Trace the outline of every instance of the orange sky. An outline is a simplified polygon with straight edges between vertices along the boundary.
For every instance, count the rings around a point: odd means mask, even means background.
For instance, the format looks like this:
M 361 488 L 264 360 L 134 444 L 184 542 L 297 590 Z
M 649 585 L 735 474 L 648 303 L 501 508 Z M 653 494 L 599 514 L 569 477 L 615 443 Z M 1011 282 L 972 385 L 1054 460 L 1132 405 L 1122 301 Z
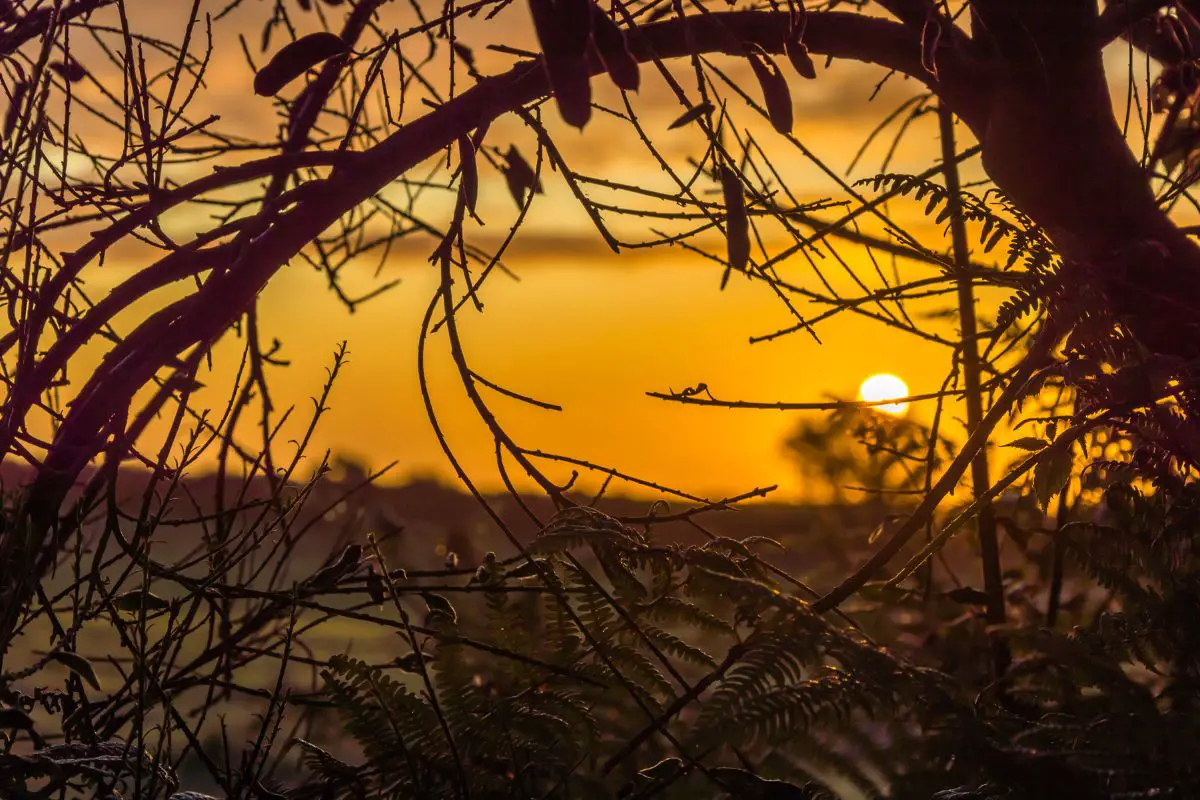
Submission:
M 880 371 L 904 377 L 914 394 L 938 389 L 950 365 L 951 351 L 848 313 L 819 326 L 820 346 L 804 333 L 752 346 L 747 339 L 791 324 L 791 316 L 767 286 L 736 278 L 719 292 L 720 266 L 678 248 L 630 251 L 616 256 L 606 250 L 559 175 L 547 174 L 546 187 L 506 264 L 519 274 L 520 283 L 498 275 L 482 290 L 486 311 L 461 314 L 462 333 L 475 371 L 508 388 L 564 406 L 563 414 L 534 410 L 491 394 L 502 420 L 523 445 L 579 456 L 703 495 L 721 496 L 776 482 L 788 497 L 818 494 L 800 484 L 780 445 L 800 414 L 682 407 L 646 397 L 644 391 L 682 388 L 704 381 L 719 398 L 803 401 L 853 397 L 863 378 Z M 374 264 L 362 264 L 352 281 L 361 289 L 400 277 L 399 287 L 350 315 L 336 303 L 320 275 L 299 261 L 280 274 L 261 297 L 263 336 L 281 338 L 291 365 L 271 374 L 277 404 L 295 403 L 300 417 L 306 417 L 339 341 L 349 341 L 350 360 L 332 396 L 333 410 L 317 431 L 312 454 L 329 449 L 377 467 L 397 459 L 396 480 L 417 473 L 451 477 L 423 410 L 415 374 L 418 323 L 436 285 L 436 270 L 424 261 L 434 243 L 426 237 L 400 247 L 376 278 Z M 841 173 L 868 132 L 914 90 L 913 83 L 894 78 L 871 104 L 867 101 L 883 73 L 863 65 L 836 62 L 811 83 L 793 82 L 797 138 Z M 222 112 L 224 129 L 249 133 L 275 123 L 271 100 L 249 95 L 252 73 L 231 36 L 241 27 L 253 43 L 259 32 L 244 20 L 262 20 L 267 3 L 248 4 L 237 16 L 216 23 L 214 60 L 202 107 Z M 666 189 L 670 184 L 626 129 L 600 120 L 581 133 L 563 129 L 550 106 L 546 112 L 568 161 L 581 171 L 629 183 Z M 440 415 L 463 462 L 485 488 L 498 487 L 490 439 L 475 418 L 451 372 L 443 334 L 431 341 L 433 389 Z M 704 152 L 697 130 L 665 131 L 680 110 L 652 70 L 643 69 L 645 85 L 634 103 L 645 126 L 677 167 Z M 737 121 L 761 140 L 801 199 L 845 198 L 832 181 L 781 142 L 767 125 L 743 112 Z M 465 23 L 458 33 L 495 70 L 512 59 L 485 54 L 489 40 L 527 47 L 531 42 L 524 4 L 516 2 L 496 20 Z M 485 243 L 506 231 L 516 211 L 499 174 L 484 167 L 480 208 L 488 227 L 471 226 L 467 235 Z M 932 117 L 916 125 L 890 167 L 894 171 L 921 171 L 936 154 Z M 228 335 L 196 406 L 218 408 L 240 344 Z M 130 253 L 88 273 L 88 287 L 98 296 L 144 262 Z M 534 141 L 511 115 L 493 126 L 487 142 L 503 149 L 513 141 L 532 154 Z M 839 252 L 874 288 L 880 285 L 864 249 L 838 243 Z M 179 41 L 178 21 L 148 11 L 136 24 Z M 941 246 L 938 230 L 920 226 L 916 208 L 896 205 L 896 219 Z M 820 290 L 813 271 L 797 258 L 783 266 L 783 278 Z M 876 144 L 853 177 L 868 177 L 878 170 L 887 142 Z M 821 265 L 840 292 L 859 292 L 830 258 Z M 610 219 L 618 236 L 646 235 L 647 221 Z M 904 279 L 936 274 L 926 266 L 900 260 L 895 267 Z M 425 211 L 431 223 L 446 224 L 450 209 L 440 201 Z M 183 229 L 205 226 L 201 210 L 172 220 Z M 951 296 L 913 306 L 913 314 L 950 307 Z M 754 86 L 744 65 L 725 58 L 717 62 Z M 806 316 L 822 312 L 825 305 L 799 303 Z M 615 104 L 615 95 L 602 89 L 597 99 Z M 937 322 L 933 330 L 952 334 L 949 323 Z M 886 255 L 878 256 L 886 272 L 894 267 Z M 140 309 L 165 302 L 166 292 Z M 885 236 L 880 223 L 866 229 Z M 768 242 L 773 253 L 787 242 Z

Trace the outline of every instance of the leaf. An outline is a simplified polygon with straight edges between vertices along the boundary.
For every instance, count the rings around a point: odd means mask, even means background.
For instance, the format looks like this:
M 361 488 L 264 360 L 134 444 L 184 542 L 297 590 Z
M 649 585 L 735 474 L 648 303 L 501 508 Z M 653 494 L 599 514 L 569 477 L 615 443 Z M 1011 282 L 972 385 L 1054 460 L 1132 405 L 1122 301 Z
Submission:
M 26 81 L 19 81 L 13 88 L 10 104 L 5 117 L 3 133 L 4 138 L 9 138 L 15 129 L 20 117 L 22 109 L 22 104 L 29 85 Z
M 34 725 L 32 718 L 24 711 L 15 707 L 0 708 L 0 729 L 12 729 L 29 731 L 33 729 Z
M 746 800 L 815 800 L 816 796 L 813 791 L 786 781 L 762 778 L 753 772 L 744 769 L 731 767 L 712 767 L 707 772 L 713 779 L 734 796 Z
M 479 189 L 478 174 L 475 156 L 475 148 L 469 137 L 464 135 L 459 137 L 458 144 L 461 168 L 461 189 L 463 193 L 466 207 L 471 214 L 475 215 Z
M 310 589 L 321 590 L 327 590 L 336 586 L 341 580 L 354 572 L 358 568 L 363 552 L 362 547 L 356 543 L 346 546 L 335 562 L 321 569 L 305 581 L 305 585 Z
M 383 605 L 388 596 L 385 584 L 381 576 L 372 569 L 366 577 L 365 587 L 368 594 L 372 601 L 378 605 Z
M 678 775 L 683 768 L 683 764 L 682 760 L 676 757 L 667 757 L 655 764 L 638 771 L 638 775 L 654 781 L 668 781 Z
M 548 569 L 546 559 L 532 559 L 505 572 L 505 578 L 510 579 L 520 579 L 540 576 L 540 570 Z
M 436 656 L 428 653 L 414 651 L 404 656 L 395 659 L 395 665 L 404 671 L 412 673 L 420 673 L 422 663 L 429 663 L 435 660 Z
M 999 228 L 991 234 L 984 246 L 984 252 L 988 253 L 996 247 L 1003 238 L 1005 234 L 1005 230 L 1003 228 Z
M 452 623 L 457 623 L 457 614 L 452 604 L 444 596 L 431 592 L 422 592 L 421 595 L 425 601 L 430 615 L 442 615 Z
M 936 54 L 941 40 L 942 30 L 938 15 L 931 12 L 925 21 L 922 31 L 921 45 L 922 49 L 922 67 L 935 78 L 939 77 L 936 62 Z
M 452 43 L 452 49 L 456 56 L 462 60 L 468 67 L 474 67 L 475 61 L 473 49 L 456 41 Z
M 286 45 L 274 55 L 267 65 L 260 69 L 254 78 L 254 92 L 261 96 L 274 96 L 288 84 L 311 68 L 333 57 L 347 52 L 347 45 L 339 36 L 330 32 L 324 31 L 307 35 Z
M 49 64 L 49 68 L 69 82 L 72 83 L 77 83 L 83 80 L 87 74 L 86 70 L 73 59 L 68 58 L 65 62 L 54 62 Z
M 886 535 L 890 536 L 896 531 L 897 527 L 907 519 L 909 515 L 899 514 L 890 514 L 885 516 L 883 520 L 871 533 L 868 537 L 868 544 L 874 544 L 881 536 Z
M 761 88 L 769 118 L 773 126 L 778 132 L 786 134 L 791 132 L 793 125 L 793 113 L 791 97 L 787 82 L 777 64 L 760 47 L 750 51 L 747 56 Z
M 812 80 L 817 77 L 814 62 L 809 54 L 807 46 L 801 41 L 794 41 L 790 39 L 785 42 L 785 53 L 796 72 L 805 79 Z
M 586 63 L 586 52 L 590 38 L 592 0 L 528 0 L 538 41 L 543 53 L 544 64 L 554 98 L 564 121 L 581 129 L 591 117 L 590 75 Z
M 911 590 L 905 589 L 882 582 L 877 581 L 867 583 L 862 586 L 858 593 L 861 598 L 869 601 L 888 604 L 903 603 L 910 599 L 912 594 Z
M 987 594 L 982 591 L 968 586 L 964 586 L 947 592 L 945 596 L 953 602 L 969 605 L 978 605 L 983 606 L 987 605 L 989 599 Z
M 705 101 L 689 108 L 668 126 L 668 130 L 676 129 L 687 125 L 716 110 L 712 103 Z
M 49 656 L 48 660 L 62 665 L 79 676 L 97 691 L 102 689 L 93 666 L 87 658 L 72 652 L 58 651 Z
M 1037 452 L 1047 447 L 1050 443 L 1038 437 L 1022 437 L 1001 446 L 1016 448 L 1031 452 Z
M 303 750 L 302 759 L 309 769 L 324 775 L 335 775 L 346 778 L 354 778 L 360 775 L 360 769 L 338 759 L 323 748 L 302 738 L 297 738 L 291 740 Z
M 745 271 L 749 260 L 750 249 L 749 222 L 741 182 L 736 173 L 722 163 L 720 170 L 720 175 L 724 204 L 726 212 L 727 258 L 729 264 L 722 278 L 721 287 L 723 289 L 732 270 Z
M 171 604 L 166 600 L 148 591 L 137 589 L 120 594 L 114 598 L 113 605 L 119 611 L 127 613 L 136 613 L 142 610 L 149 612 L 160 612 L 169 608 Z
M 638 91 L 640 84 L 640 70 L 638 62 L 630 52 L 625 33 L 598 5 L 592 3 L 591 23 L 592 27 L 592 43 L 609 77 L 617 87 L 626 91 Z
M 533 169 L 523 157 L 514 145 L 510 145 L 508 152 L 504 156 L 507 165 L 502 169 L 508 188 L 519 208 L 523 206 L 525 202 L 526 192 L 532 190 L 536 195 L 543 192 L 541 183 Z
M 1057 446 L 1052 449 L 1047 457 L 1035 466 L 1033 480 L 1035 495 L 1042 507 L 1047 508 L 1052 499 L 1056 497 L 1068 483 L 1071 477 L 1074 465 L 1074 449 L 1068 444 L 1064 446 Z

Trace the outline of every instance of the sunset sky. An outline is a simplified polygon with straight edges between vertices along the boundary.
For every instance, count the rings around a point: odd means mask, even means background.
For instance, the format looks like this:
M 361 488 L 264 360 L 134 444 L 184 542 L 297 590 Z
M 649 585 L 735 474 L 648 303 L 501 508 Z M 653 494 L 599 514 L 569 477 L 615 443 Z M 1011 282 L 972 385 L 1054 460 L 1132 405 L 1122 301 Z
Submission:
M 775 483 L 788 498 L 821 495 L 800 482 L 780 442 L 806 412 L 749 411 L 687 407 L 648 398 L 645 391 L 677 390 L 703 382 L 721 399 L 808 401 L 854 397 L 862 380 L 878 372 L 895 373 L 916 393 L 937 391 L 950 366 L 951 350 L 849 313 L 819 324 L 820 345 L 804 332 L 752 346 L 748 340 L 790 325 L 795 320 L 768 286 L 736 277 L 721 292 L 721 265 L 678 247 L 610 253 L 558 175 L 546 172 L 545 188 L 505 262 L 521 280 L 496 275 L 483 289 L 484 313 L 468 309 L 459 316 L 467 351 L 476 372 L 505 387 L 564 407 L 564 413 L 543 411 L 491 394 L 494 408 L 517 441 L 526 446 L 572 455 L 706 496 L 719 497 Z M 412 237 L 395 250 L 377 276 L 375 263 L 362 263 L 350 282 L 362 291 L 398 277 L 401 285 L 350 315 L 334 298 L 321 274 L 299 261 L 280 274 L 260 299 L 263 339 L 280 338 L 291 365 L 271 372 L 275 401 L 307 417 L 339 341 L 347 340 L 350 359 L 332 394 L 332 411 L 316 432 L 310 462 L 325 448 L 375 467 L 398 460 L 392 481 L 415 475 L 453 476 L 426 419 L 415 374 L 419 322 L 437 284 L 437 270 L 425 261 L 435 243 L 431 237 Z M 915 83 L 895 77 L 870 99 L 883 72 L 857 63 L 818 64 L 818 81 L 802 82 L 791 73 L 797 139 L 842 175 L 874 126 L 916 91 Z M 234 38 L 244 32 L 253 55 L 264 62 L 255 45 L 269 5 L 258 1 L 214 23 L 214 52 L 208 80 L 194 114 L 220 112 L 222 130 L 260 136 L 277 124 L 277 108 L 248 89 L 254 76 Z M 579 172 L 668 191 L 671 184 L 627 127 L 598 118 L 581 133 L 564 127 L 549 104 L 543 112 L 568 162 Z M 430 340 L 432 387 L 438 412 L 463 463 L 484 488 L 498 488 L 491 440 L 469 407 L 449 362 L 444 334 Z M 641 123 L 679 170 L 704 153 L 704 140 L 695 127 L 666 131 L 682 110 L 653 69 L 643 68 L 643 88 L 633 101 Z M 846 193 L 749 111 L 737 107 L 736 124 L 759 139 L 801 201 L 846 200 Z M 484 72 L 499 71 L 515 59 L 485 50 L 492 41 L 515 47 L 533 47 L 525 4 L 518 1 L 494 20 L 463 21 L 459 39 L 474 49 Z M 492 246 L 508 229 L 517 211 L 498 172 L 483 165 L 480 213 L 488 226 L 469 226 L 468 240 Z M 934 162 L 936 118 L 930 114 L 913 126 L 888 170 L 917 173 Z M 195 405 L 221 409 L 240 345 L 231 334 L 223 343 Z M 89 271 L 87 286 L 98 296 L 145 264 L 135 252 L 115 253 L 103 267 Z M 536 150 L 535 140 L 511 114 L 491 127 L 487 143 L 502 150 L 514 141 L 528 156 Z M 895 203 L 888 213 L 935 249 L 945 249 L 940 231 L 922 220 L 917 206 Z M 158 3 L 135 24 L 178 42 L 182 23 L 173 4 Z M 838 241 L 838 254 L 873 289 L 882 285 L 866 249 Z M 932 268 L 879 253 L 883 274 L 908 279 L 936 275 Z M 605 217 L 619 237 L 649 238 L 655 219 Z M 869 149 L 851 179 L 878 173 L 895 126 Z M 782 278 L 824 292 L 808 262 L 796 257 L 782 266 Z M 850 297 L 862 293 L 835 259 L 818 261 L 833 288 Z M 757 89 L 744 62 L 722 57 L 713 61 L 756 96 Z M 953 306 L 951 294 L 911 304 L 913 318 Z M 436 198 L 424 211 L 436 226 L 448 222 L 450 205 Z M 187 230 L 204 228 L 203 208 L 172 222 Z M 597 79 L 598 101 L 615 107 L 620 99 Z M 824 304 L 799 302 L 798 309 L 808 318 L 828 309 Z M 179 169 L 178 181 L 204 173 L 209 164 Z M 953 323 L 926 321 L 932 331 L 953 336 Z M 878 220 L 865 220 L 863 231 L 888 236 Z M 719 202 L 719 188 L 704 179 L 697 186 Z M 781 237 L 766 244 L 771 254 L 790 244 Z M 910 411 L 920 419 L 932 413 L 927 403 Z M 704 246 L 719 253 L 722 241 L 709 237 Z M 979 177 L 978 163 L 967 164 L 966 178 Z M 840 208 L 818 212 L 823 220 L 836 219 Z M 394 16 L 383 27 L 404 27 L 405 20 Z M 983 297 L 985 315 L 1000 296 Z M 961 403 L 951 402 L 949 414 L 962 416 Z M 413 102 L 407 120 L 425 111 Z M 165 292 L 137 313 L 165 301 Z M 960 147 L 972 144 L 960 127 Z M 413 40 L 416 59 L 425 45 Z

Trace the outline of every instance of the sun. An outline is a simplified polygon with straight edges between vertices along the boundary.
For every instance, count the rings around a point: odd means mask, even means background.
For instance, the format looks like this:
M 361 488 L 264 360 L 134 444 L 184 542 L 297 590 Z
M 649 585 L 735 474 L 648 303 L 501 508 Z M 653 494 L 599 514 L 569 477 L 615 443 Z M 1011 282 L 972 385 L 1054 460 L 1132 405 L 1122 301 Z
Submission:
M 882 373 L 869 376 L 862 384 L 859 391 L 859 395 L 862 400 L 869 402 L 876 402 L 906 397 L 910 394 L 908 388 L 903 380 L 893 374 Z M 873 407 L 877 410 L 894 415 L 905 415 L 909 405 L 906 401 L 901 403 L 889 403 Z

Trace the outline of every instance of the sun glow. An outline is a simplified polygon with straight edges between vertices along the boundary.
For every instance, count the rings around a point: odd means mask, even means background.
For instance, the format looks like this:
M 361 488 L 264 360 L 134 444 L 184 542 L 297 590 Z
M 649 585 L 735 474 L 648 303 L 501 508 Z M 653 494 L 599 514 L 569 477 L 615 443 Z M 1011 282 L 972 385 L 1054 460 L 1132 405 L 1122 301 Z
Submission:
M 881 373 L 870 376 L 862 384 L 859 391 L 859 395 L 862 400 L 872 403 L 906 397 L 910 394 L 908 388 L 903 380 L 892 374 Z M 894 415 L 903 415 L 907 411 L 909 404 L 904 402 L 901 403 L 888 403 L 873 407 L 877 410 Z

